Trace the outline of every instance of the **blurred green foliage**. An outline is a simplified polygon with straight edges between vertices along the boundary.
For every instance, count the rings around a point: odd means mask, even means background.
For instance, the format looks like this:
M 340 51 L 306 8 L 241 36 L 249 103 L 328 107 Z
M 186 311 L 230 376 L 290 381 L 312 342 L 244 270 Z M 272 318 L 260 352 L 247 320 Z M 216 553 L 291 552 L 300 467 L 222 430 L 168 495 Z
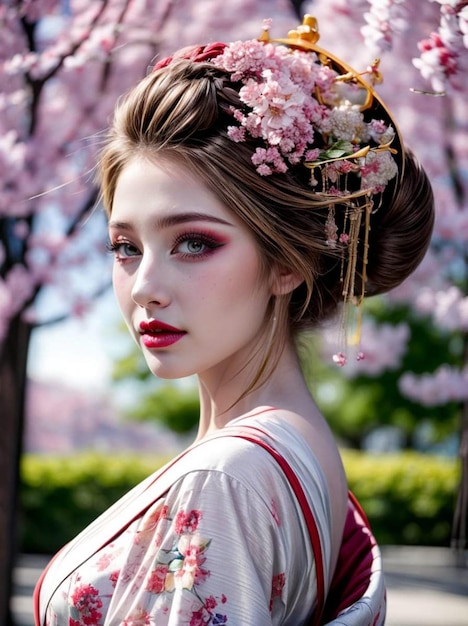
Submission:
M 135 455 L 107 456 L 96 454 L 82 454 L 68 457 L 45 457 L 37 455 L 25 455 L 22 460 L 20 493 L 21 507 L 21 527 L 22 549 L 27 552 L 51 554 L 75 536 L 101 513 L 144 478 L 160 466 L 168 459 L 143 457 Z
M 459 482 L 459 467 L 455 460 L 409 452 L 389 455 L 371 455 L 353 451 L 346 451 L 343 455 L 349 485 L 360 501 L 370 521 L 374 532 L 380 543 L 385 544 L 449 545 L 456 494 Z
M 110 456 L 87 454 L 63 458 L 26 455 L 22 463 L 21 501 L 22 511 L 21 526 L 22 548 L 24 552 L 50 554 L 56 551 L 135 485 L 165 463 L 169 459 L 134 455 Z M 455 460 L 449 460 L 408 452 L 397 455 L 372 456 L 356 451 L 343 451 L 343 457 L 351 488 L 359 499 L 368 515 L 377 538 L 383 544 L 449 545 L 455 495 L 458 482 L 458 466 Z
M 196 387 L 185 388 L 171 383 L 164 383 L 143 397 L 138 404 L 127 411 L 126 416 L 134 419 L 144 421 L 157 421 L 178 434 L 188 433 L 195 429 L 199 420 L 199 399 Z

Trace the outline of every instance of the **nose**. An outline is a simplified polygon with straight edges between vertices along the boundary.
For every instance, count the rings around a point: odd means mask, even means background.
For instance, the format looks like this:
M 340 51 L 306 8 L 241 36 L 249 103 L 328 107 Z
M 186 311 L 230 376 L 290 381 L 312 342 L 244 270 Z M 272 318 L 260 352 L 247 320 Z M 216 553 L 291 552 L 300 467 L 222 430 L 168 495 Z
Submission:
M 153 306 L 162 307 L 166 307 L 170 302 L 169 285 L 164 272 L 160 263 L 157 262 L 150 253 L 142 256 L 140 263 L 136 272 L 135 279 L 131 292 L 131 296 L 134 302 L 139 306 L 143 308 L 148 308 Z

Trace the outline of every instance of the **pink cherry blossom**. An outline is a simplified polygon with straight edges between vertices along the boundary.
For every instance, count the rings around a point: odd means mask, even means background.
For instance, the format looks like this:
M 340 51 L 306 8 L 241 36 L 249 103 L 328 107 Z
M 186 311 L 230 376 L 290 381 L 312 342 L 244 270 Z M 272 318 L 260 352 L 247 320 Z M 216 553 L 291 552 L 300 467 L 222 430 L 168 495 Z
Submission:
M 456 285 L 452 285 L 441 291 L 436 291 L 429 288 L 421 288 L 417 295 L 414 303 L 415 309 L 424 315 L 429 315 L 433 317 L 436 324 L 442 328 L 449 330 L 457 330 L 468 331 L 468 296 L 464 296 L 460 289 Z
M 466 368 L 461 371 L 446 365 L 442 365 L 433 373 L 429 373 L 418 376 L 410 372 L 404 373 L 399 382 L 400 391 L 409 398 L 426 406 L 436 406 L 445 404 L 449 402 L 462 402 L 468 400 L 468 369 Z
M 344 346 L 342 350 L 334 354 L 339 340 L 339 333 L 342 329 L 342 320 L 337 321 L 338 327 L 331 325 L 325 329 L 321 336 L 321 353 L 323 358 L 329 362 L 334 361 L 338 366 L 343 366 L 342 373 L 347 378 L 353 378 L 359 375 L 377 376 L 385 371 L 398 369 L 401 365 L 401 361 L 406 352 L 408 341 L 410 337 L 410 330 L 408 325 L 404 323 L 396 325 L 386 324 L 378 324 L 370 318 L 363 321 L 360 342 L 356 344 L 348 340 L 349 345 Z

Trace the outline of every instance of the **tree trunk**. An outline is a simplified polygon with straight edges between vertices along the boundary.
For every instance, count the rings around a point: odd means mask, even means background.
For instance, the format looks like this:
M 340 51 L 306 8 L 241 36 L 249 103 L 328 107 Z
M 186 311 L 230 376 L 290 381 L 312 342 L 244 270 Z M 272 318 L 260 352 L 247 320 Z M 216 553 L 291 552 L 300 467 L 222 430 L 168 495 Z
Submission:
M 0 606 L 0 625 L 13 626 L 13 619 L 9 608 L 12 588 L 12 570 L 17 553 L 18 539 L 17 527 L 18 517 L 18 498 L 19 468 L 22 445 L 25 403 L 27 357 L 32 327 L 18 317 L 12 319 L 0 353 L 0 397 L 1 415 L 0 438 Z
M 461 468 L 461 475 L 455 510 L 452 537 L 452 544 L 456 552 L 457 564 L 461 567 L 467 567 L 467 559 L 466 552 L 468 548 L 468 539 L 467 535 L 468 531 L 468 402 L 464 402 L 462 417 L 461 436 L 459 453 Z

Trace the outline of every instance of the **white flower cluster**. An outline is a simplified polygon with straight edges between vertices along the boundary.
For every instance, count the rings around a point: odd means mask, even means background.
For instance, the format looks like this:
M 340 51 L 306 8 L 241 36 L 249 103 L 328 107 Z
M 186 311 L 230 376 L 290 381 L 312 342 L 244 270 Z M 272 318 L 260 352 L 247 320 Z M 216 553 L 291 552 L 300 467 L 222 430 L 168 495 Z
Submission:
M 408 398 L 425 406 L 438 406 L 446 404 L 450 402 L 460 402 L 468 400 L 468 369 L 458 370 L 447 365 L 442 365 L 433 373 L 428 373 L 418 376 L 410 372 L 406 373 L 400 378 L 399 385 L 400 392 Z
M 333 130 L 334 136 L 337 140 L 352 141 L 357 137 L 363 138 L 368 136 L 366 126 L 362 114 L 356 106 L 346 106 L 342 105 L 332 110 L 329 117 L 329 126 L 327 125 L 323 130 Z
M 430 288 L 421 288 L 416 295 L 414 304 L 415 308 L 419 313 L 431 316 L 439 327 L 449 330 L 455 330 L 468 331 L 468 296 L 464 296 L 461 290 L 456 285 L 452 285 L 445 289 L 436 291 Z

